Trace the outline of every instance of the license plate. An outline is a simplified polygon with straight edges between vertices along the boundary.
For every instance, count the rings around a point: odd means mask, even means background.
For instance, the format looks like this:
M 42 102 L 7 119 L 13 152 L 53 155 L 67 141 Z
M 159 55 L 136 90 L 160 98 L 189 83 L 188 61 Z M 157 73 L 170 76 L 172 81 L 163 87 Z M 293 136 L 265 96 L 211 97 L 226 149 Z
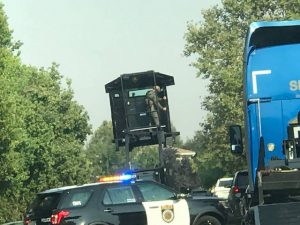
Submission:
M 41 222 L 45 223 L 49 223 L 51 221 L 50 217 L 48 218 L 41 218 Z

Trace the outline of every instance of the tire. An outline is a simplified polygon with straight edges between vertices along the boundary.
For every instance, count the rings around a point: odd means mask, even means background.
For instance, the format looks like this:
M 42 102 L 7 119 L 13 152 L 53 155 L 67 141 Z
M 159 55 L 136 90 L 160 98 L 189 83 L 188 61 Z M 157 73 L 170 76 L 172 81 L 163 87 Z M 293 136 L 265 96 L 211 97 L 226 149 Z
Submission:
M 215 217 L 207 215 L 200 217 L 197 222 L 196 225 L 221 225 L 221 222 Z

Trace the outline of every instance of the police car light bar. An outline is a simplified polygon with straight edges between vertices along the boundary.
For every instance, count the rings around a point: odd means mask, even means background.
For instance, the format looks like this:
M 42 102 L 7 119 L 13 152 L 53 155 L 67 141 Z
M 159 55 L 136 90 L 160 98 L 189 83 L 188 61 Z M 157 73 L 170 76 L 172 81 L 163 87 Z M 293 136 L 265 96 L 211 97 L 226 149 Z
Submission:
M 130 174 L 123 174 L 121 175 L 107 176 L 101 177 L 99 178 L 99 182 L 103 182 L 101 183 L 108 182 L 124 182 L 134 180 L 136 177 L 136 175 Z

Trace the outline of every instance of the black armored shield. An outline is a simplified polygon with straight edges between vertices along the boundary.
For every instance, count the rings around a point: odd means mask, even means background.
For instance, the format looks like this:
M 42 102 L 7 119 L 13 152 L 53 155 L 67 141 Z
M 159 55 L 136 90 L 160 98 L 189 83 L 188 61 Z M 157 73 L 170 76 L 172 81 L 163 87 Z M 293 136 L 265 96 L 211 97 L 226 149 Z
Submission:
M 119 77 L 105 85 L 106 93 L 109 93 L 112 120 L 114 136 L 114 141 L 116 145 L 116 149 L 118 150 L 119 146 L 124 146 L 126 137 L 129 142 L 129 147 L 130 151 L 134 147 L 156 144 L 158 143 L 157 132 L 158 129 L 162 129 L 165 133 L 165 137 L 169 137 L 173 135 L 171 131 L 170 115 L 167 92 L 167 86 L 174 85 L 174 78 L 168 75 L 152 71 L 146 71 L 137 73 L 123 74 Z M 159 104 L 167 110 L 158 110 L 159 120 L 159 128 L 153 121 L 153 115 L 149 111 L 149 107 L 147 104 L 146 94 L 156 86 L 160 86 L 160 92 L 157 93 L 157 99 L 159 99 Z

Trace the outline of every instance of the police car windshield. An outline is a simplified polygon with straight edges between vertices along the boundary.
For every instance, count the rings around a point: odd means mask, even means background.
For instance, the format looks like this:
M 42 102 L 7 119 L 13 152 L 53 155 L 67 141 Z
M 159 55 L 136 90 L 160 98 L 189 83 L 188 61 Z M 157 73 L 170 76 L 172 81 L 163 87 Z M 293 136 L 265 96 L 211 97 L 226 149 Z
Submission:
M 142 194 L 145 201 L 158 201 L 163 200 L 172 199 L 176 198 L 176 194 L 173 192 L 167 189 L 162 187 L 155 183 L 146 182 L 144 183 L 137 183 L 137 185 Z

